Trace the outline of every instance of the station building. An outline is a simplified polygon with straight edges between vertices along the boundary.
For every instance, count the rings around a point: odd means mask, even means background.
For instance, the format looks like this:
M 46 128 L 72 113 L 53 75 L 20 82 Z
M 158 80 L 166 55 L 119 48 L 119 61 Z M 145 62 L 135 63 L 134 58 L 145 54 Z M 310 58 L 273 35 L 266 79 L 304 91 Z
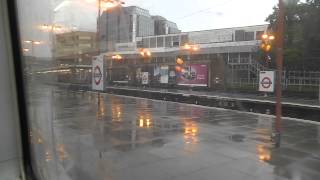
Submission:
M 236 27 L 232 28 L 218 29 L 171 34 L 136 37 L 136 41 L 127 43 L 115 43 L 114 47 L 114 51 L 103 53 L 107 69 L 107 81 L 111 83 L 126 83 L 134 85 L 146 84 L 142 79 L 147 74 L 147 84 L 153 86 L 183 85 L 186 86 L 202 86 L 212 88 L 222 88 L 231 83 L 248 82 L 252 81 L 256 79 L 261 68 L 261 66 L 258 62 L 257 52 L 260 44 L 261 36 L 267 29 L 268 25 L 258 25 L 256 26 Z M 188 75 L 184 75 L 178 72 L 176 67 L 178 58 L 183 60 L 182 69 Z M 151 52 L 151 57 L 142 57 L 140 53 L 143 50 L 147 50 Z M 197 47 L 197 51 L 188 50 L 184 47 L 186 44 Z M 117 61 L 111 58 L 115 55 L 119 55 L 123 58 Z M 201 80 L 197 81 L 197 75 L 201 76 Z M 188 77 L 193 76 L 188 82 Z

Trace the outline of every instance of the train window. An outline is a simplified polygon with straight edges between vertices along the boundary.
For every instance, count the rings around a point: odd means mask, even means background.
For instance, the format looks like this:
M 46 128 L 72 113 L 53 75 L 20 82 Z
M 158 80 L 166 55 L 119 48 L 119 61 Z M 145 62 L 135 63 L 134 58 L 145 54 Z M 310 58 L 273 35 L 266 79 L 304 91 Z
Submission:
M 254 179 L 320 179 L 320 102 L 320 0 L 271 0 L 267 1 L 247 0 L 183 0 L 49 0 L 16 0 L 21 53 L 21 59 L 29 126 L 28 133 L 33 171 L 39 180 L 102 180 L 213 179 L 225 180 Z

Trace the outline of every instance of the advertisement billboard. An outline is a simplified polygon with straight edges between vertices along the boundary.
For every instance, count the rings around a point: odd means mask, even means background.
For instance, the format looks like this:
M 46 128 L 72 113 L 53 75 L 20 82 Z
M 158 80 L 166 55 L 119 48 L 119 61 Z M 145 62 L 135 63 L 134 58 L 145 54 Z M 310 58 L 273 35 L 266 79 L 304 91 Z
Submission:
M 177 83 L 178 85 L 187 86 L 208 86 L 208 66 L 204 64 L 191 64 L 193 65 L 186 66 L 182 68 L 180 72 L 177 72 Z

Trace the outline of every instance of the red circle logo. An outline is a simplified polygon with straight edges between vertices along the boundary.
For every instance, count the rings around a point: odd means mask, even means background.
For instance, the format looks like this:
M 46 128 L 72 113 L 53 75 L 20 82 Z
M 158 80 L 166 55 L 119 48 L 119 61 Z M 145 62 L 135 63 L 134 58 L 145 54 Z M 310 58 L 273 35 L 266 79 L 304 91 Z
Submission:
M 99 85 L 102 79 L 102 74 L 101 70 L 99 66 L 96 66 L 94 70 L 94 71 L 93 75 L 94 79 L 96 85 Z
M 262 79 L 261 83 L 262 87 L 267 89 L 271 87 L 272 83 L 271 79 L 268 77 L 266 77 Z

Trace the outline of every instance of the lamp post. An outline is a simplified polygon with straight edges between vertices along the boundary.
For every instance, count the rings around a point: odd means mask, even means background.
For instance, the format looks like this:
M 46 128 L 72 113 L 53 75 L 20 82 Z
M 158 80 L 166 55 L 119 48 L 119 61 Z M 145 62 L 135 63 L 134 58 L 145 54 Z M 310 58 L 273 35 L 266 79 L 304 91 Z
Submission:
M 98 7 L 97 24 L 97 36 L 96 34 L 97 46 L 98 50 L 97 50 L 99 57 L 100 55 L 100 27 L 101 29 L 100 18 L 101 12 L 110 10 L 116 7 L 118 7 L 124 4 L 126 4 L 120 0 L 98 0 Z M 111 80 L 111 71 L 110 73 L 110 82 Z M 109 66 L 112 66 L 112 61 L 111 59 L 111 65 Z M 109 19 L 105 20 L 108 21 L 108 20 Z
M 142 58 L 147 59 L 151 58 L 152 54 L 150 50 L 146 49 L 140 49 L 139 53 Z
M 100 18 L 101 12 L 110 10 L 116 7 L 118 7 L 124 4 L 126 4 L 120 0 L 98 0 L 98 9 L 97 26 L 97 34 L 98 50 L 99 55 L 100 53 Z
M 262 42 L 260 46 L 261 49 L 266 53 L 265 56 L 265 62 L 266 60 L 265 65 L 266 69 L 270 68 L 269 67 L 269 63 L 271 60 L 271 58 L 269 54 L 273 47 L 272 48 L 273 44 L 274 39 L 275 41 L 275 36 L 272 34 L 265 32 L 262 36 Z
M 282 128 L 281 129 L 282 111 L 281 97 L 282 95 L 282 85 L 281 80 L 282 82 L 283 61 L 283 49 L 284 39 L 283 41 L 284 33 L 284 4 L 283 0 L 279 0 L 279 9 L 277 18 L 276 29 L 276 62 L 277 66 L 276 87 L 276 109 L 275 134 L 273 135 L 273 139 L 275 143 L 275 147 L 278 148 L 280 147 L 281 138 L 281 134 Z
M 152 54 L 150 50 L 142 48 L 142 49 L 139 50 L 139 53 L 143 60 L 147 62 L 152 58 Z M 149 67 L 148 63 L 147 65 L 145 64 L 143 68 L 147 69 L 148 73 L 149 71 L 148 69 Z M 142 74 L 140 74 L 139 77 L 142 77 Z M 146 70 L 142 71 L 145 72 L 145 71 Z
M 195 44 L 191 44 L 188 43 L 184 44 L 181 48 L 182 50 L 187 51 L 187 59 L 189 62 L 189 64 L 191 60 L 191 56 L 194 52 L 198 52 L 200 49 L 199 45 Z M 182 72 L 183 68 L 184 60 L 180 58 L 176 58 L 176 71 L 178 72 Z M 190 92 L 192 89 L 192 87 L 190 87 Z M 189 69 L 189 74 L 191 70 L 190 71 L 190 66 Z
M 190 56 L 191 56 L 193 52 L 197 52 L 201 49 L 200 48 L 199 46 L 194 44 L 190 44 L 186 43 L 183 47 L 182 45 L 182 50 L 184 50 L 188 51 L 188 55 L 187 60 L 190 61 Z
M 98 0 L 98 8 L 97 25 L 97 33 L 96 38 L 98 45 L 97 43 L 98 52 L 97 50 L 99 57 L 100 55 L 100 24 L 100 20 L 101 10 L 103 11 L 107 11 L 116 7 L 120 6 L 125 3 L 120 0 Z M 98 91 L 98 108 L 100 108 L 100 94 Z M 111 74 L 110 72 L 110 76 L 111 78 Z M 112 65 L 112 60 L 111 63 Z

